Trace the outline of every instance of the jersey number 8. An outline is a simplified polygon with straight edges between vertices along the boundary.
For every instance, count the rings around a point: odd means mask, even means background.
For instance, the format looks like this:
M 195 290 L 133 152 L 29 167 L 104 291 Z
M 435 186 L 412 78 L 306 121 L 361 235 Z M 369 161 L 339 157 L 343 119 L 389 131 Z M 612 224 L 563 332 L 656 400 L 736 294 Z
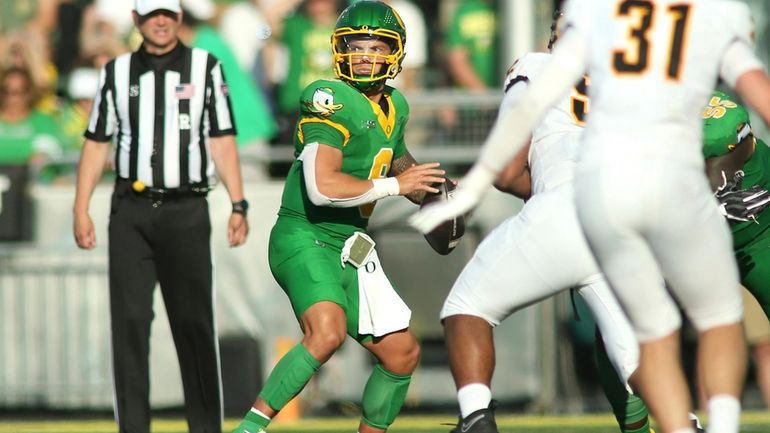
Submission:
M 387 177 L 388 172 L 389 172 L 393 156 L 393 149 L 387 148 L 383 148 L 373 157 L 371 169 L 370 167 L 369 179 L 377 179 Z M 365 218 L 369 218 L 372 215 L 376 202 L 372 202 L 359 206 L 360 215 Z

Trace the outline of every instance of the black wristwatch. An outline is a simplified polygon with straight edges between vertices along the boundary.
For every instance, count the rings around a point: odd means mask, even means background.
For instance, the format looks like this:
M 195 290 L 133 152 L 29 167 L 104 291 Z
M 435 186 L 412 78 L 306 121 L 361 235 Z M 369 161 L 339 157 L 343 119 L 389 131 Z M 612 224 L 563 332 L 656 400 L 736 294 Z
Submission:
M 247 200 L 243 199 L 243 200 L 232 202 L 232 213 L 238 213 L 244 215 L 242 216 L 246 216 L 249 206 L 249 204 Z

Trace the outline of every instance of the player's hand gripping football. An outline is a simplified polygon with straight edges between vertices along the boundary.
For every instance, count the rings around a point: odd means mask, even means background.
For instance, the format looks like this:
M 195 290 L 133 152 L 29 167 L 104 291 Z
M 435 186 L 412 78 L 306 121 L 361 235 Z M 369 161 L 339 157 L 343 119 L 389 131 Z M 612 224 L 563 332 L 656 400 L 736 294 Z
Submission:
M 496 176 L 491 170 L 477 164 L 472 168 L 468 174 L 459 181 L 457 189 L 453 192 L 451 200 L 431 204 L 426 206 L 409 218 L 408 223 L 423 234 L 428 233 L 445 221 L 467 213 L 479 202 L 486 190 L 490 187 Z
M 756 215 L 760 214 L 764 209 L 770 206 L 770 192 L 757 185 L 743 190 L 739 189 L 745 172 L 739 170 L 735 174 L 732 179 L 728 181 L 724 172 L 722 172 L 723 184 L 715 191 L 715 196 L 720 203 L 719 209 L 722 215 L 732 223 L 748 221 L 752 220 L 756 221 Z
M 445 170 L 439 168 L 440 163 L 436 162 L 430 162 L 432 163 L 415 164 L 405 170 L 396 177 L 399 183 L 399 195 L 407 195 L 417 191 L 424 191 L 428 193 L 436 193 L 439 191 L 432 185 L 436 183 L 444 183 Z

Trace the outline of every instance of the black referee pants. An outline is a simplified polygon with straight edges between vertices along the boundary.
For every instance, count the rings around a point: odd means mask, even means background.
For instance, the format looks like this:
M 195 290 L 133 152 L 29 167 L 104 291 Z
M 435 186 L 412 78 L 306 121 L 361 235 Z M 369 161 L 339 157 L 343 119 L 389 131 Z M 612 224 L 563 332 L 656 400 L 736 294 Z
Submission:
M 113 362 L 115 390 L 115 414 L 120 433 L 150 433 L 149 378 L 149 343 L 151 324 L 154 316 L 152 304 L 155 285 L 159 281 L 179 361 L 190 433 L 221 433 L 222 412 L 218 346 L 214 323 L 210 237 L 211 228 L 206 197 L 192 195 L 164 202 L 156 207 L 149 198 L 135 194 L 126 182 L 118 182 L 113 193 L 109 226 L 109 264 Z

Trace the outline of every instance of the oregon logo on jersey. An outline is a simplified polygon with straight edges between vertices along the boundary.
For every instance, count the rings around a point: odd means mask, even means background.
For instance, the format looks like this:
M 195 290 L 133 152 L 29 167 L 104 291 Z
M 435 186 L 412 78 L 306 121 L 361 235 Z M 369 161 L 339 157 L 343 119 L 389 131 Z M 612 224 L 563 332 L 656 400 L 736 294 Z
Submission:
M 708 104 L 704 109 L 703 116 L 704 119 L 714 118 L 715 119 L 719 119 L 726 115 L 728 110 L 729 109 L 737 108 L 737 104 L 730 100 L 725 98 L 722 98 L 721 95 L 716 94 L 711 97 Z
M 343 104 L 334 104 L 334 91 L 328 87 L 323 87 L 315 90 L 312 97 L 312 101 L 303 100 L 303 104 L 312 112 L 327 116 L 328 116 L 343 108 Z

